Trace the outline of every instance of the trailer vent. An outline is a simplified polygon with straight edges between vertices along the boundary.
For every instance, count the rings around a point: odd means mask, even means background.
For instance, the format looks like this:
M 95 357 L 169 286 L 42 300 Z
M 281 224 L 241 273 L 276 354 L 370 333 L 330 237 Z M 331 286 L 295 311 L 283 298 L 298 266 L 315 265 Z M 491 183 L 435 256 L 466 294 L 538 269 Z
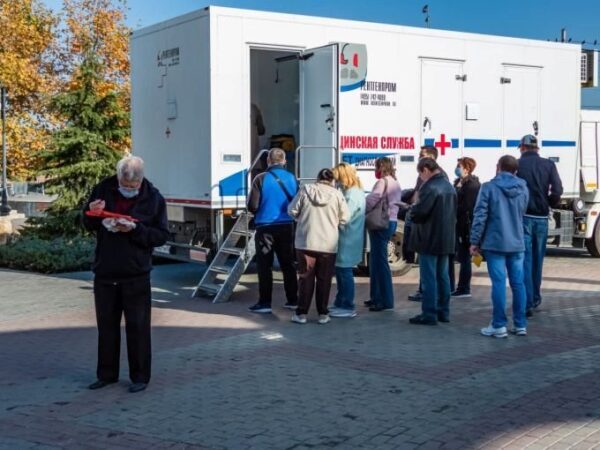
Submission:
M 581 81 L 582 87 L 591 88 L 598 87 L 598 51 L 594 50 L 583 50 L 581 56 Z

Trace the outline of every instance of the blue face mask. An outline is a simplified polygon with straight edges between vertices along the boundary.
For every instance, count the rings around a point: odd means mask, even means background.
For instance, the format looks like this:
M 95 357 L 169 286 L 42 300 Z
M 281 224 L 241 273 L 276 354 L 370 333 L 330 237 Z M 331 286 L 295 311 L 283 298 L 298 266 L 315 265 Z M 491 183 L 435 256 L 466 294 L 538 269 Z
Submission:
M 139 193 L 139 189 L 130 189 L 119 186 L 118 190 L 122 196 L 128 199 L 130 199 L 138 195 Z
M 462 168 L 458 166 L 455 169 L 455 175 L 459 178 L 461 178 L 463 173 Z

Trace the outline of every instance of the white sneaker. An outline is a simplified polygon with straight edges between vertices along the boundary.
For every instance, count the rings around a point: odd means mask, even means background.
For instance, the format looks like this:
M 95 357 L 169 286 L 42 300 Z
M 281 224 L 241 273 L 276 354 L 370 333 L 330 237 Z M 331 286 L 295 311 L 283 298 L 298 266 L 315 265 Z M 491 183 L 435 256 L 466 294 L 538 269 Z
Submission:
M 300 324 L 306 324 L 307 322 L 307 320 L 306 315 L 302 314 L 298 315 L 297 314 L 293 314 L 291 321 Z
M 493 337 L 498 338 L 506 338 L 508 335 L 506 327 L 501 327 L 497 328 L 493 327 L 491 324 L 487 327 L 481 329 L 481 334 L 485 336 Z
M 335 309 L 331 310 L 330 308 L 330 313 L 328 314 L 332 317 L 341 318 L 352 318 L 357 316 L 357 314 L 355 310 L 343 309 Z
M 319 315 L 318 323 L 321 324 L 327 324 L 331 320 L 329 315 L 327 314 L 323 315 Z
M 511 329 L 511 333 L 516 335 L 517 336 L 527 336 L 527 329 L 524 327 L 514 327 Z

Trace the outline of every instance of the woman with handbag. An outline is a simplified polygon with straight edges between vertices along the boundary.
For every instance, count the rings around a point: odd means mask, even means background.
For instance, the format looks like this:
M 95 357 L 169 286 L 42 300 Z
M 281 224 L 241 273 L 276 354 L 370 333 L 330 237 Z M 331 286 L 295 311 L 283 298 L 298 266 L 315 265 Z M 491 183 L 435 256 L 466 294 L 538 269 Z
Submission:
M 362 261 L 364 241 L 365 207 L 365 194 L 355 167 L 343 161 L 333 169 L 334 177 L 342 191 L 350 213 L 350 218 L 347 224 L 339 230 L 338 251 L 335 265 L 337 288 L 334 306 L 330 312 L 331 317 L 351 318 L 356 316 L 354 299 L 355 295 L 355 287 L 353 275 L 353 268 Z
M 295 246 L 297 254 L 299 283 L 298 302 L 298 307 L 291 321 L 304 325 L 307 321 L 306 316 L 311 305 L 313 294 L 316 289 L 315 300 L 319 316 L 318 323 L 323 324 L 329 323 L 328 305 L 332 279 L 335 272 L 335 264 L 338 245 L 339 228 L 347 223 L 349 218 L 349 211 L 342 193 L 335 188 L 334 176 L 331 169 L 322 169 L 318 174 L 316 183 L 304 185 L 290 204 L 288 208 L 288 214 L 296 220 Z
M 399 206 L 401 202 L 401 188 L 395 177 L 395 170 L 392 159 L 383 156 L 375 161 L 375 175 L 378 180 L 366 199 L 366 226 L 369 233 L 370 245 L 369 265 L 370 279 L 370 300 L 365 303 L 371 311 L 391 311 L 394 307 L 393 287 L 388 259 L 388 243 L 396 231 Z

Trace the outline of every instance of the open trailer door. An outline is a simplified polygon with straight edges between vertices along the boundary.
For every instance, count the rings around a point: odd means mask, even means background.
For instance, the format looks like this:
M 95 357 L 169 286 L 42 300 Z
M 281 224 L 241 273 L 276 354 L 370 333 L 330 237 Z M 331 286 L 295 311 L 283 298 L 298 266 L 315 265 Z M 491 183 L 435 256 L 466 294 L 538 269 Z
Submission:
M 320 169 L 334 166 L 338 161 L 337 141 L 338 137 L 338 43 L 306 50 L 300 54 L 300 144 L 296 151 L 296 175 L 301 182 L 314 181 Z

